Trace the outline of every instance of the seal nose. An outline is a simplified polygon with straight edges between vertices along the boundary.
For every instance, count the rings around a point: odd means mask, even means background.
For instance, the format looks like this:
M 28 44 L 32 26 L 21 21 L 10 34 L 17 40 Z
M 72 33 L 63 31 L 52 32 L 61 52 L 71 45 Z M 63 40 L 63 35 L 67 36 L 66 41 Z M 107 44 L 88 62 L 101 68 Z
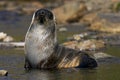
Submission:
M 41 10 L 40 15 L 43 16 L 45 15 L 45 11 L 43 10 Z

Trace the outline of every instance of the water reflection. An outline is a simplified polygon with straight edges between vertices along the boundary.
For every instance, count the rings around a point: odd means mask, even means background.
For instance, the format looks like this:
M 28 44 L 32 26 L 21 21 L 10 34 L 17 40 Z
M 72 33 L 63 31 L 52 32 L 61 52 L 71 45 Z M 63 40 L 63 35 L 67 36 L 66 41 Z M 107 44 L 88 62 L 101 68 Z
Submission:
M 32 70 L 28 72 L 27 73 L 26 80 L 34 80 L 32 79 L 37 80 L 96 80 L 97 78 L 96 70 L 92 70 L 86 69 L 88 70 L 83 69 L 85 70 L 81 69 L 83 70 L 79 69 L 63 69 L 61 70 Z
M 5 69 L 8 70 L 9 73 L 7 77 L 0 77 L 0 80 L 120 80 L 120 75 L 119 77 L 120 71 L 120 64 L 116 63 L 113 62 L 113 61 L 108 64 L 108 61 L 106 64 L 106 62 L 102 64 L 99 65 L 97 69 L 78 69 L 74 68 L 70 69 L 51 70 L 35 70 L 25 71 L 24 66 L 23 68 L 24 64 L 24 53 L 23 55 L 24 51 L 22 50 L 0 50 L 0 67 L 1 69 Z
M 54 80 L 50 78 L 52 77 L 49 76 L 54 75 L 48 71 L 38 70 L 33 70 L 28 72 L 27 71 L 27 75 L 26 80 L 34 80 L 32 79 L 37 80 Z

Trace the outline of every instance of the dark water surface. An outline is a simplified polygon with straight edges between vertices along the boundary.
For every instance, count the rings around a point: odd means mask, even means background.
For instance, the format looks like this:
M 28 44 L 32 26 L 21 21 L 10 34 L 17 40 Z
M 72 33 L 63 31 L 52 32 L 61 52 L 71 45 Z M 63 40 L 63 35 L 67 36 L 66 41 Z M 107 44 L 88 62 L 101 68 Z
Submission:
M 0 50 L 0 69 L 3 69 L 8 70 L 9 73 L 8 76 L 0 77 L 0 80 L 120 80 L 120 63 L 113 63 L 105 64 L 107 63 L 101 64 L 97 67 L 99 68 L 93 69 L 76 69 L 74 68 L 70 69 L 52 70 L 37 70 L 25 71 L 24 66 L 24 50 L 22 49 L 2 49 L 4 50 Z M 20 15 L 16 14 L 18 13 L 12 13 L 12 12 L 8 14 L 9 13 L 5 11 L 1 11 L 3 12 L 0 12 L 0 32 L 2 31 L 7 33 L 15 38 L 16 41 L 24 40 L 24 36 L 27 30 L 30 23 L 31 17 L 32 16 Z M 77 25 L 75 29 L 75 27 L 68 26 L 66 27 L 70 27 L 68 32 L 62 33 L 64 32 L 59 33 L 59 34 L 58 38 L 60 42 L 64 42 L 66 37 L 69 36 L 70 36 L 75 33 L 83 32 L 84 31 L 82 25 L 81 27 L 77 27 Z M 108 47 L 105 52 L 110 54 L 114 56 L 120 57 L 120 48 L 119 46 L 117 47 Z

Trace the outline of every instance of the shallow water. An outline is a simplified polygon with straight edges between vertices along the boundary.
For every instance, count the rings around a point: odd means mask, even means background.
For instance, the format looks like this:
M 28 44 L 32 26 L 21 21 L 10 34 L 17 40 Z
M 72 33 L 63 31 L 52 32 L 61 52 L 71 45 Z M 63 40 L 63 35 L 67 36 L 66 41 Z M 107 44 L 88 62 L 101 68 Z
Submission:
M 24 67 L 23 69 L 24 63 L 24 50 L 14 49 L 12 50 L 0 50 L 0 67 L 1 69 L 5 69 L 8 70 L 9 73 L 8 76 L 2 77 L 0 77 L 0 80 L 119 80 L 120 78 L 119 73 L 120 75 L 120 64 L 113 63 L 109 64 L 103 64 L 99 65 L 99 67 L 95 69 L 77 69 L 73 68 L 69 69 L 53 70 L 37 70 L 25 71 Z
M 120 71 L 120 63 L 113 62 L 100 64 L 97 69 L 76 69 L 74 68 L 70 69 L 52 70 L 37 70 L 25 71 L 24 67 L 24 50 L 22 49 L 4 49 L 0 50 L 0 69 L 3 69 L 8 70 L 9 73 L 8 76 L 0 77 L 0 80 L 120 80 L 120 75 L 119 77 Z M 30 23 L 31 16 L 19 15 L 17 15 L 12 13 L 10 14 L 12 15 L 8 16 L 12 18 L 4 17 L 6 13 L 6 15 L 8 15 L 7 12 L 5 12 L 1 14 L 0 15 L 3 15 L 3 17 L 0 17 L 0 31 L 6 32 L 7 33 L 12 36 L 16 39 L 16 41 L 24 40 L 24 36 L 27 30 Z M 84 31 L 82 25 L 81 27 L 73 26 L 70 25 L 66 27 L 70 27 L 68 32 L 59 32 L 59 34 L 58 38 L 60 43 L 65 41 L 66 39 L 66 37 L 68 37 L 75 33 L 79 33 Z M 110 54 L 114 56 L 120 57 L 120 51 L 119 46 L 117 47 L 107 47 L 107 50 L 106 48 L 105 52 Z M 4 18 L 4 22 L 3 20 Z

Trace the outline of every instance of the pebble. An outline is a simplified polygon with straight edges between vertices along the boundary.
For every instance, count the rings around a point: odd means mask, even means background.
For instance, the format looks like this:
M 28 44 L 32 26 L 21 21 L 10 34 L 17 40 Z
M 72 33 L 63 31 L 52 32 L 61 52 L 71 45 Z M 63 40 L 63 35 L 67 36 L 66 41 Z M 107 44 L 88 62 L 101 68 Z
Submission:
M 6 33 L 2 32 L 0 32 L 0 40 L 4 39 L 7 35 Z
M 13 37 L 9 36 L 8 36 L 4 38 L 3 41 L 4 42 L 10 42 L 14 40 Z
M 7 76 L 8 75 L 8 71 L 4 70 L 0 70 L 0 76 Z
M 82 34 L 77 34 L 73 35 L 73 39 L 78 41 L 87 36 L 88 36 L 88 33 L 80 33 Z
M 7 33 L 1 32 L 0 33 L 0 41 L 5 42 L 10 42 L 14 40 L 13 37 L 7 35 Z

